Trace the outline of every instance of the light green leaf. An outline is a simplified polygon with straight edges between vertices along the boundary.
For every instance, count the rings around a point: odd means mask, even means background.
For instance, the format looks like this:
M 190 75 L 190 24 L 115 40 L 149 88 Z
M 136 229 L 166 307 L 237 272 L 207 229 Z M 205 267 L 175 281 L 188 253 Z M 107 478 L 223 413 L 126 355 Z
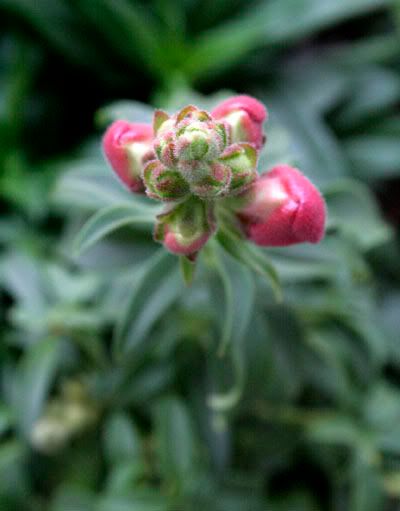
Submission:
M 114 338 L 114 346 L 115 354 L 123 357 L 134 353 L 138 354 L 143 347 L 143 341 L 153 325 L 165 312 L 179 296 L 182 290 L 182 284 L 176 257 L 170 254 L 162 247 L 140 270 L 139 280 L 135 285 L 127 307 L 116 327 Z
M 60 359 L 60 344 L 58 340 L 54 338 L 49 338 L 40 342 L 28 349 L 22 358 L 16 373 L 14 404 L 17 425 L 20 431 L 25 437 L 29 436 L 32 426 L 39 417 L 42 411 L 44 402 L 48 393 Z
M 285 127 L 290 135 L 291 149 L 299 167 L 310 180 L 318 186 L 325 186 L 339 178 L 350 173 L 349 166 L 340 146 L 333 133 L 323 121 L 316 107 L 313 109 L 310 104 L 305 103 L 301 95 L 296 92 L 296 82 L 286 79 L 283 86 L 266 96 L 266 102 L 273 113 Z
M 110 464 L 118 464 L 127 460 L 133 460 L 141 456 L 141 441 L 137 430 L 133 422 L 128 415 L 122 412 L 117 412 L 109 417 L 104 426 L 103 435 L 105 456 Z
M 214 409 L 220 411 L 225 411 L 235 406 L 239 400 L 243 390 L 245 378 L 245 363 L 241 345 L 245 338 L 253 312 L 253 308 L 255 300 L 255 290 L 254 281 L 248 268 L 230 257 L 227 253 L 223 251 L 214 243 L 212 247 L 213 262 L 222 284 L 223 290 L 223 299 L 224 312 L 220 326 L 221 330 L 216 363 L 216 374 L 225 372 L 227 364 L 232 366 L 233 382 L 230 389 L 213 393 L 208 400 L 209 405 Z
M 325 190 L 325 197 L 327 201 L 329 218 L 332 226 L 336 227 L 347 236 L 351 240 L 359 245 L 363 249 L 367 250 L 388 240 L 391 235 L 391 231 L 389 227 L 382 219 L 380 213 L 372 195 L 368 188 L 361 183 L 349 180 L 340 180 Z
M 279 302 L 282 298 L 282 291 L 278 275 L 273 264 L 269 260 L 267 255 L 260 249 L 243 240 L 236 238 L 234 234 L 225 229 L 218 232 L 218 240 L 224 248 L 230 255 L 262 276 L 267 280 L 274 292 L 275 296 Z
M 114 496 L 102 497 L 100 498 L 96 507 L 96 511 L 170 511 L 171 509 L 169 500 L 159 495 L 158 489 L 150 494 L 141 494 L 145 492 L 136 491 L 130 496 Z
M 134 206 L 119 205 L 121 206 L 112 206 L 106 209 L 101 210 L 88 220 L 79 233 L 74 244 L 74 250 L 77 255 L 81 254 L 97 242 L 114 231 L 124 226 L 131 225 L 140 226 L 153 224 L 155 219 L 154 213 L 154 209 L 149 207 L 141 209 Z
M 194 278 L 195 272 L 196 267 L 195 262 L 191 261 L 185 256 L 181 256 L 180 259 L 180 263 L 181 271 L 183 278 L 184 281 L 187 286 L 190 286 L 192 283 Z
M 185 405 L 176 398 L 163 398 L 157 405 L 155 411 L 155 423 L 158 455 L 159 454 L 162 473 L 169 480 L 175 480 L 181 489 L 190 485 L 190 480 L 193 476 L 197 468 L 197 440 L 195 436 L 192 422 Z M 180 439 L 177 443 L 175 439 Z
M 104 128 L 109 124 L 117 120 L 125 120 L 134 123 L 146 123 L 151 124 L 153 117 L 153 109 L 149 106 L 143 103 L 130 100 L 125 100 L 123 101 L 118 101 L 110 104 L 100 109 L 96 114 L 96 123 L 100 128 Z
M 350 160 L 354 167 L 354 174 L 361 179 L 372 180 L 386 179 L 398 176 L 400 175 L 400 149 L 399 136 L 381 135 L 379 134 L 375 135 L 363 134 L 362 136 L 354 136 L 344 142 L 344 148 Z
M 185 64 L 186 72 L 192 77 L 201 78 L 206 71 L 220 72 L 231 66 L 251 51 L 257 47 L 278 45 L 283 43 L 286 45 L 290 42 L 352 17 L 359 15 L 389 4 L 389 0 L 351 0 L 347 1 L 327 0 L 271 0 L 262 2 L 256 7 L 243 13 L 236 19 L 230 20 L 212 29 L 202 33 L 194 43 L 191 57 Z

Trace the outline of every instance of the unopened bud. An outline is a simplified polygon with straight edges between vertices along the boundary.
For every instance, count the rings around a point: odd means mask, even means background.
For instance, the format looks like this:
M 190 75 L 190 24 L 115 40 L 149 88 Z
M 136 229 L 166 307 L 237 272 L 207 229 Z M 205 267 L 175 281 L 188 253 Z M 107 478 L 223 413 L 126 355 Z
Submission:
M 304 242 L 318 243 L 324 235 L 326 212 L 324 200 L 316 188 L 299 170 L 286 165 L 281 165 L 274 168 L 269 172 L 259 177 L 244 195 L 247 200 L 247 205 L 238 212 L 238 216 L 242 223 L 249 239 L 260 246 L 284 246 Z
M 158 200 L 167 201 L 173 201 L 180 200 L 188 194 L 189 190 L 189 186 L 180 173 L 176 170 L 165 167 L 160 161 L 154 160 L 147 164 L 144 170 L 144 180 L 146 187 L 146 193 L 151 197 Z
M 121 120 L 113 123 L 107 130 L 103 139 L 103 147 L 105 155 L 113 169 L 125 185 L 133 192 L 140 193 L 144 191 L 142 176 L 143 169 L 146 162 L 155 158 L 153 147 L 153 130 L 151 126 L 146 124 L 131 123 Z
M 199 199 L 193 197 L 181 204 L 180 204 L 158 216 L 158 221 L 155 228 L 154 238 L 160 242 L 170 251 L 176 254 L 184 255 L 193 258 L 196 254 L 205 244 L 215 231 L 215 222 L 213 214 L 212 205 L 205 202 Z
M 220 156 L 220 161 L 230 168 L 232 176 L 232 180 L 230 184 L 230 191 L 233 193 L 239 193 L 243 191 L 256 179 L 257 175 L 256 167 L 258 155 L 254 147 L 249 144 L 244 143 L 234 144 L 227 148 L 225 152 Z
M 264 143 L 265 138 L 263 132 L 263 124 L 267 117 L 267 112 L 263 104 L 254 98 L 244 95 L 240 95 L 228 99 L 219 104 L 212 112 L 213 119 L 222 119 L 230 126 L 231 142 L 248 142 L 254 144 L 256 149 L 260 149 Z

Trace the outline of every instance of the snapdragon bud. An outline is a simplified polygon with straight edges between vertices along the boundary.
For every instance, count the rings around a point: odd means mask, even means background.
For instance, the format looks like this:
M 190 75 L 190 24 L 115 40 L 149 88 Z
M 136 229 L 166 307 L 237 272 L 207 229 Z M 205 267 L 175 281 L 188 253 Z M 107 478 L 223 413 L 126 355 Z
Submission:
M 185 197 L 189 192 L 189 186 L 182 176 L 177 170 L 169 168 L 164 165 L 158 160 L 154 160 L 147 164 L 144 170 L 143 176 L 147 195 L 155 199 L 165 201 L 176 201 Z
M 243 196 L 246 201 L 246 205 L 238 211 L 238 217 L 241 221 L 248 238 L 258 245 L 265 246 L 285 246 L 303 242 L 318 243 L 323 237 L 325 228 L 326 210 L 324 201 L 320 193 L 316 188 L 298 169 L 285 165 L 278 165 L 269 172 L 260 176 Z
M 153 146 L 153 130 L 151 126 L 146 124 L 132 123 L 120 120 L 113 123 L 107 130 L 103 139 L 103 147 L 104 153 L 114 171 L 125 185 L 132 191 L 138 193 L 144 192 L 144 186 L 142 178 L 143 169 L 146 163 L 155 158 Z
M 167 210 L 158 216 L 154 236 L 156 240 L 162 243 L 169 251 L 173 253 L 187 256 L 193 259 L 197 253 L 205 244 L 215 231 L 216 227 L 214 218 L 212 205 L 194 197 L 192 197 L 185 202 Z
M 257 151 L 252 145 L 243 143 L 230 145 L 230 129 L 226 122 L 215 121 L 210 114 L 193 106 L 189 105 L 172 117 L 158 110 L 154 115 L 153 128 L 156 135 L 154 146 L 158 160 L 163 166 L 162 172 L 168 172 L 176 177 L 178 172 L 187 184 L 191 194 L 204 199 L 211 199 L 241 192 L 256 178 Z M 161 167 L 157 164 L 149 163 L 145 173 L 145 181 L 148 194 L 156 198 L 166 199 L 159 192 L 154 190 L 147 178 L 150 168 L 157 174 L 161 173 Z M 184 188 L 180 182 L 180 189 Z
M 247 142 L 252 143 L 258 150 L 263 146 L 265 139 L 263 132 L 263 124 L 267 117 L 267 111 L 263 104 L 254 98 L 244 95 L 240 95 L 227 99 L 220 104 L 211 112 L 212 118 L 223 120 L 230 126 L 231 142 Z
M 256 167 L 257 165 L 258 155 L 256 150 L 252 145 L 244 143 L 233 144 L 227 148 L 225 152 L 221 155 L 220 160 L 223 164 L 229 167 L 232 175 L 232 179 L 230 185 L 230 193 L 238 193 L 244 191 L 256 179 L 257 175 Z

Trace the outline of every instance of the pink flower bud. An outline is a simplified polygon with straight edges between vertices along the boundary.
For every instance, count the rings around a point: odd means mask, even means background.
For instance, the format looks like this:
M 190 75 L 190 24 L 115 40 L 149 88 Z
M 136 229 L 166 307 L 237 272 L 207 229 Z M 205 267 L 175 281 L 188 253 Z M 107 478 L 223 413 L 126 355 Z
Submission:
M 117 120 L 107 130 L 103 139 L 103 148 L 105 155 L 113 169 L 125 185 L 133 192 L 140 193 L 144 191 L 144 187 L 142 179 L 143 168 L 146 162 L 155 158 L 152 144 L 153 140 L 153 130 L 151 126 L 146 124 L 132 123 L 121 120 Z
M 263 123 L 267 117 L 267 111 L 263 104 L 254 98 L 244 95 L 240 95 L 228 99 L 224 101 L 211 112 L 213 119 L 224 119 L 230 127 L 231 131 L 231 142 L 250 142 L 258 149 L 262 148 L 265 138 L 263 132 Z
M 230 185 L 230 192 L 233 194 L 242 192 L 253 183 L 257 176 L 256 166 L 258 157 L 257 152 L 253 146 L 247 143 L 240 143 L 229 146 L 220 157 L 220 161 L 230 169 L 232 174 L 232 179 Z
M 193 197 L 187 201 L 167 210 L 158 217 L 158 221 L 155 228 L 154 236 L 157 241 L 162 242 L 167 250 L 173 253 L 183 255 L 194 258 L 199 250 L 203 247 L 215 231 L 216 227 L 213 212 L 212 205 Z
M 285 165 L 278 165 L 269 172 L 260 176 L 245 194 L 247 198 L 247 205 L 237 213 L 243 224 L 247 237 L 259 246 L 285 246 L 297 243 L 305 242 L 318 243 L 324 236 L 326 211 L 324 201 L 320 193 L 315 187 L 298 169 Z
M 154 160 L 147 163 L 143 172 L 147 195 L 155 199 L 165 201 L 174 201 L 182 199 L 189 191 L 189 186 L 178 171 L 165 167 L 159 160 Z

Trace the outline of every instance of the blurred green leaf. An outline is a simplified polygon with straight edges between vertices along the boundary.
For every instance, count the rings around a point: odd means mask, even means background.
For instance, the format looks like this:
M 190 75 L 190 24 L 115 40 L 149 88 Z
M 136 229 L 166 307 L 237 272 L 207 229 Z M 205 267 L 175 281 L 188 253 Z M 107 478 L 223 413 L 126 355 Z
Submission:
M 100 498 L 95 511 L 170 511 L 170 503 L 167 499 L 160 496 L 158 491 L 155 491 L 149 494 L 140 495 L 140 492 L 134 492 L 131 496 L 121 497 L 116 496 L 114 497 L 104 497 Z
M 223 292 L 223 303 L 224 310 L 223 319 L 220 323 L 220 338 L 218 339 L 217 356 L 215 363 L 216 377 L 220 372 L 220 376 L 224 375 L 227 364 L 232 366 L 232 373 L 233 382 L 228 390 L 216 390 L 208 397 L 208 402 L 213 409 L 220 411 L 228 410 L 236 405 L 242 394 L 245 381 L 245 363 L 242 351 L 242 345 L 248 330 L 253 312 L 253 306 L 255 302 L 255 285 L 250 270 L 224 252 L 215 244 L 213 248 L 214 265 L 222 284 Z
M 344 107 L 336 114 L 334 119 L 335 125 L 343 129 L 348 129 L 356 124 L 361 122 L 375 114 L 381 114 L 386 110 L 390 111 L 400 99 L 400 77 L 396 72 L 378 68 L 366 68 L 357 72 L 350 85 L 354 91 L 347 100 Z
M 153 225 L 155 217 L 153 212 L 155 208 L 148 207 L 140 209 L 133 204 L 132 206 L 120 205 L 122 206 L 112 206 L 106 209 L 102 209 L 92 217 L 89 220 L 83 227 L 79 233 L 75 241 L 75 252 L 79 255 L 85 251 L 101 239 L 116 230 L 124 226 L 132 225 L 136 226 Z
M 105 455 L 109 463 L 117 465 L 126 460 L 133 460 L 141 457 L 141 444 L 139 435 L 133 422 L 125 413 L 116 413 L 110 416 L 104 426 L 103 434 Z
M 268 256 L 256 247 L 237 238 L 228 230 L 220 230 L 218 234 L 218 239 L 226 251 L 233 257 L 265 278 L 271 286 L 278 301 L 282 299 L 282 292 L 278 275 L 273 264 L 269 261 Z
M 125 311 L 117 325 L 114 338 L 114 348 L 116 356 L 123 357 L 129 355 L 138 354 L 143 345 L 143 341 L 153 325 L 181 294 L 182 284 L 177 265 L 177 258 L 170 254 L 162 247 L 140 270 L 140 278 L 134 287 Z
M 29 437 L 32 427 L 42 412 L 44 402 L 49 392 L 60 358 L 60 344 L 58 339 L 50 338 L 40 342 L 28 349 L 22 358 L 19 364 L 16 375 L 14 400 L 13 404 L 18 428 L 22 435 Z
M 364 135 L 351 137 L 345 142 L 344 147 L 354 167 L 354 175 L 362 179 L 371 180 L 387 179 L 400 175 L 400 145 L 398 136 L 372 135 Z
M 101 128 L 105 128 L 108 124 L 121 119 L 131 122 L 142 123 L 152 123 L 153 115 L 153 109 L 148 105 L 138 102 L 130 100 L 123 101 L 118 101 L 104 107 L 97 111 L 96 116 L 96 124 Z
M 331 224 L 339 229 L 354 242 L 358 244 L 362 249 L 367 250 L 388 240 L 391 235 L 391 231 L 389 227 L 383 220 L 376 204 L 370 191 L 363 184 L 348 180 L 346 181 L 339 181 L 334 185 L 326 189 L 325 194 L 328 206 L 328 213 Z
M 149 9 L 145 9 L 138 3 L 133 3 L 126 0 L 97 0 L 96 6 L 89 0 L 79 0 L 77 6 L 98 28 L 111 45 L 130 63 L 137 64 L 138 58 L 141 65 L 148 69 L 157 76 L 164 73 L 165 62 L 162 58 L 160 35 L 160 28 Z
M 22 18 L 45 38 L 56 49 L 66 55 L 68 59 L 81 65 L 87 66 L 88 63 L 99 71 L 106 72 L 106 62 L 102 57 L 101 53 L 96 51 L 96 47 L 91 44 L 91 40 L 84 28 L 75 17 L 68 2 L 61 0 L 54 2 L 51 0 L 39 0 L 34 3 L 29 0 L 0 0 L 0 8 L 4 9 Z
M 360 15 L 389 4 L 389 0 L 350 0 L 345 3 L 334 0 L 326 0 L 322 2 L 318 0 L 273 0 L 259 2 L 254 8 L 244 13 L 236 19 L 231 20 L 203 33 L 195 42 L 191 58 L 186 61 L 186 71 L 191 77 L 199 78 L 207 71 L 220 72 L 233 64 L 257 47 L 278 45 L 283 43 L 287 45 L 292 40 L 305 37 L 321 30 L 331 25 L 355 16 Z
M 157 448 L 159 455 L 161 470 L 166 479 L 171 481 L 178 485 L 181 490 L 190 487 L 193 478 L 199 468 L 198 463 L 197 442 L 190 417 L 185 405 L 175 398 L 170 398 L 166 397 L 157 404 L 155 411 L 155 423 L 157 444 Z M 174 438 L 179 438 L 179 443 L 175 442 Z
M 285 80 L 285 85 L 275 92 L 272 92 L 266 96 L 266 103 L 270 105 L 270 109 L 280 120 L 290 134 L 292 152 L 302 171 L 318 186 L 324 187 L 335 180 L 349 173 L 348 164 L 335 137 L 328 127 L 321 119 L 317 111 L 312 109 L 311 105 L 305 103 L 300 95 L 296 94 L 296 85 Z

